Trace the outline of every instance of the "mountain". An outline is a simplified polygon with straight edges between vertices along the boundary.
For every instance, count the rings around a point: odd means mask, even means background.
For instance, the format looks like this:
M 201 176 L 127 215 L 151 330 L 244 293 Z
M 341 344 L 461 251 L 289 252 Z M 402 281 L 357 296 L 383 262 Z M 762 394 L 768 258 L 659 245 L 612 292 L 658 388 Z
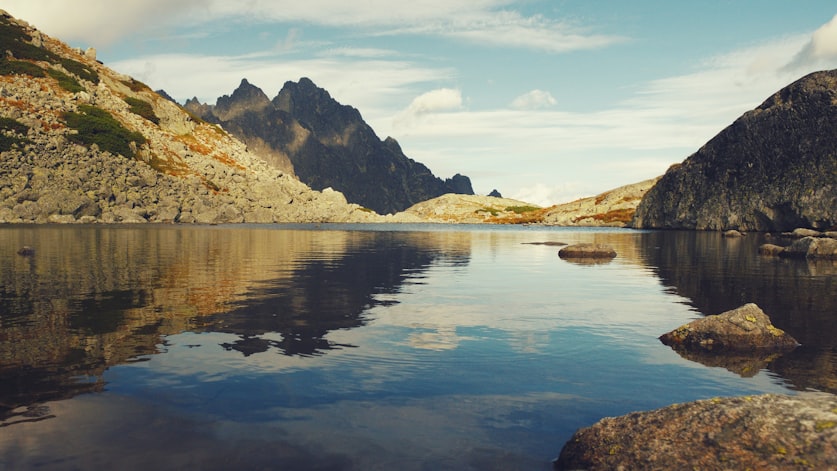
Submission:
M 381 221 L 385 219 L 355 204 L 349 204 L 341 193 L 332 190 L 314 191 L 289 172 L 274 168 L 217 125 L 203 121 L 133 78 L 114 72 L 96 60 L 95 50 L 76 50 L 0 10 L 0 197 L 0 223 L 147 222 L 187 222 L 210 223 L 247 222 L 347 222 Z
M 251 149 L 277 168 L 293 173 L 302 181 L 315 189 L 333 188 L 343 193 L 348 200 L 383 214 L 401 211 L 417 203 L 448 193 L 473 194 L 470 179 L 461 175 L 445 180 L 436 177 L 426 166 L 407 157 L 395 139 L 389 137 L 381 141 L 355 108 L 341 104 L 306 77 L 296 82 L 288 81 L 272 100 L 260 89 L 244 79 L 231 95 L 218 98 L 215 105 L 202 104 L 196 99 L 188 100 L 183 107 L 207 121 L 217 123 L 247 144 Z
M 733 229 L 753 231 L 784 231 L 799 227 L 829 229 L 837 226 L 837 69 L 809 74 L 777 92 L 758 107 L 744 114 L 682 163 L 672 166 L 640 202 L 632 223 L 634 228 L 658 228 L 716 230 Z

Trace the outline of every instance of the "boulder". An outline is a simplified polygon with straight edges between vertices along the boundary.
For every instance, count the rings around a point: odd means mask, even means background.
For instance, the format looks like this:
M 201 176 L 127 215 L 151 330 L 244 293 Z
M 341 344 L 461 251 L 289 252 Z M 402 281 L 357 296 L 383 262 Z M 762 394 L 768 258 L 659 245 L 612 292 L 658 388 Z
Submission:
M 773 326 L 768 316 L 754 302 L 717 315 L 707 316 L 691 322 L 659 337 L 663 344 L 670 346 L 676 350 L 697 351 L 755 351 L 764 349 L 785 350 L 792 349 L 799 345 L 794 338 L 782 330 Z
M 722 233 L 722 236 L 728 238 L 739 238 L 744 236 L 745 235 L 741 232 L 737 230 L 732 229 L 726 231 Z
M 553 466 L 557 470 L 562 470 L 707 469 L 743 469 L 774 470 L 799 469 L 837 469 L 837 398 L 834 394 L 806 392 L 794 396 L 769 394 L 754 396 L 706 399 L 613 418 L 604 418 L 592 426 L 578 430 L 564 446 Z
M 837 260 L 837 239 L 818 237 L 805 237 L 796 240 L 778 255 L 785 257 L 833 260 Z
M 802 228 L 795 228 L 789 235 L 795 238 L 814 237 L 818 237 L 822 235 L 822 233 L 818 231 L 812 229 Z
M 581 243 L 577 244 L 569 245 L 559 250 L 558 256 L 563 259 L 576 258 L 610 259 L 613 259 L 617 254 L 614 248 L 608 245 L 589 243 Z

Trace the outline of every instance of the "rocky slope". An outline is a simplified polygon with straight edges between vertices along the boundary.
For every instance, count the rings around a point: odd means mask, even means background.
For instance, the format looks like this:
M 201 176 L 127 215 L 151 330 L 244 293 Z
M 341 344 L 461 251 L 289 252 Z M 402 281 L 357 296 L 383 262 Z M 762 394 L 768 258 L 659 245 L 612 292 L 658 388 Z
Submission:
M 95 50 L 82 51 L 73 49 L 0 10 L 0 206 L 0 223 L 53 222 L 197 222 L 201 223 L 268 222 L 376 221 L 382 218 L 357 205 L 347 203 L 342 193 L 330 190 L 314 191 L 287 172 L 272 167 L 219 127 L 200 120 L 132 78 L 114 72 L 95 60 Z
M 473 194 L 470 179 L 459 174 L 448 180 L 438 179 L 426 166 L 405 156 L 397 142 L 391 137 L 381 141 L 355 108 L 337 103 L 327 91 L 316 86 L 310 79 L 303 78 L 298 82 L 287 82 L 272 101 L 261 90 L 244 79 L 232 95 L 219 97 L 215 105 L 202 104 L 194 98 L 186 102 L 185 107 L 207 121 L 218 123 L 247 144 L 251 149 L 277 168 L 294 173 L 304 182 L 315 189 L 332 188 L 342 192 L 348 200 L 383 214 L 401 211 L 416 203 L 448 193 Z
M 400 216 L 411 216 L 428 222 L 441 223 L 452 223 L 475 224 L 483 223 L 496 224 L 506 224 L 539 223 L 542 219 L 542 208 L 518 200 L 476 195 L 446 194 L 439 197 L 416 204 L 404 211 Z
M 592 197 L 584 198 L 571 202 L 550 207 L 544 213 L 542 222 L 545 224 L 563 226 L 601 226 L 624 227 L 629 224 L 636 210 L 637 206 L 645 194 L 659 179 L 659 177 L 632 184 L 623 186 Z
M 826 229 L 837 226 L 837 69 L 809 74 L 779 91 L 754 110 L 747 112 L 682 163 L 671 167 L 661 179 L 645 196 L 639 206 L 632 224 L 635 228 L 666 228 L 712 230 L 734 229 L 754 231 L 784 231 L 799 227 Z

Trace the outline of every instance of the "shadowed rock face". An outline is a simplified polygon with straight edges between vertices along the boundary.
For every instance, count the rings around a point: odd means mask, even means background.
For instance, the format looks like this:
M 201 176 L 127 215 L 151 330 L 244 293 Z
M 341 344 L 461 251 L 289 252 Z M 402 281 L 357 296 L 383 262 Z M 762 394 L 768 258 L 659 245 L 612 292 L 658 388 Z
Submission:
M 383 214 L 401 211 L 417 203 L 448 193 L 473 194 L 470 179 L 458 174 L 447 180 L 438 179 L 426 166 L 405 156 L 396 140 L 389 137 L 381 141 L 356 108 L 338 103 L 325 90 L 316 86 L 310 79 L 303 78 L 298 82 L 286 82 L 276 97 L 271 100 L 258 88 L 244 79 L 232 95 L 219 98 L 214 106 L 201 104 L 196 100 L 187 101 L 185 107 L 205 120 L 218 123 L 279 169 L 295 172 L 301 181 L 318 190 L 330 187 L 343 193 L 348 201 L 359 204 Z
M 564 446 L 555 464 L 556 470 L 677 469 L 747 469 L 772 470 L 801 469 L 835 469 L 837 463 L 837 396 L 824 393 L 803 393 L 797 396 L 767 395 L 710 399 L 675 405 L 653 411 L 634 413 L 614 418 L 605 418 L 590 427 L 580 429 Z
M 779 91 L 754 110 L 747 112 L 682 163 L 671 167 L 657 184 L 647 193 L 638 207 L 632 225 L 637 228 L 669 228 L 711 230 L 735 229 L 754 231 L 784 231 L 799 227 L 826 229 L 837 225 L 837 91 L 837 69 L 808 75 Z

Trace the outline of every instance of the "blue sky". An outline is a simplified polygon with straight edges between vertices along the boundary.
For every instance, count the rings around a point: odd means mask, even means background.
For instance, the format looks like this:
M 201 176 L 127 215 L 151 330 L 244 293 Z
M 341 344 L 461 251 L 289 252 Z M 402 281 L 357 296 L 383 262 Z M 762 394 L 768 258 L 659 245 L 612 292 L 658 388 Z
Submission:
M 744 112 L 755 107 L 775 91 L 811 71 L 837 68 L 837 6 L 833 1 L 709 0 L 699 2 L 542 0 L 413 0 L 404 5 L 388 0 L 225 1 L 214 0 L 86 0 L 83 5 L 62 0 L 2 0 L 1 8 L 75 47 L 95 47 L 104 64 L 165 91 L 181 102 L 194 96 L 207 103 L 233 91 L 244 77 L 273 98 L 285 81 L 308 77 L 342 103 L 356 107 L 381 138 L 396 137 L 406 155 L 427 165 L 439 177 L 468 174 L 478 195 L 497 189 L 504 195 L 543 205 L 568 201 L 662 174 L 669 165 L 683 160 Z

